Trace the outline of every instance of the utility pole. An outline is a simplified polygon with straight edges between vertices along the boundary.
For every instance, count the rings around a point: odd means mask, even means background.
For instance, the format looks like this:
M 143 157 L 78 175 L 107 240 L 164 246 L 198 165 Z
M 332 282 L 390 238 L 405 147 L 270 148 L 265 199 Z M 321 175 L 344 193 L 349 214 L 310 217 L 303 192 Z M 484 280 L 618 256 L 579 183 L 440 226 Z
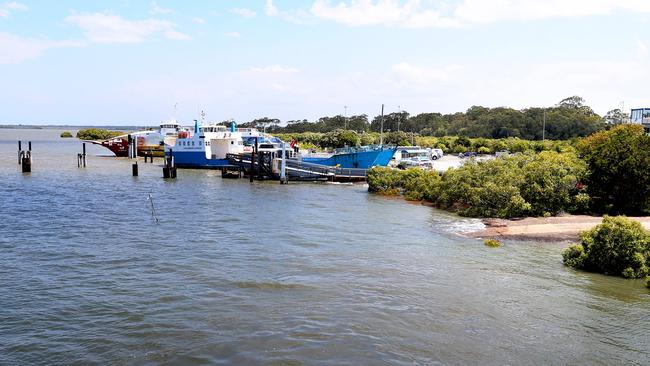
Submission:
M 348 106 L 346 104 L 344 107 L 344 116 L 345 130 L 347 130 L 347 110 Z
M 383 146 L 383 132 L 384 114 L 384 105 L 383 103 L 381 108 L 380 129 L 380 146 Z
M 545 130 L 546 114 L 546 108 L 544 108 L 543 115 L 543 124 L 542 139 L 543 143 L 545 140 Z
M 398 127 L 397 131 L 399 132 L 400 130 L 400 124 L 402 115 L 401 114 L 401 106 L 398 106 L 398 124 L 397 128 Z

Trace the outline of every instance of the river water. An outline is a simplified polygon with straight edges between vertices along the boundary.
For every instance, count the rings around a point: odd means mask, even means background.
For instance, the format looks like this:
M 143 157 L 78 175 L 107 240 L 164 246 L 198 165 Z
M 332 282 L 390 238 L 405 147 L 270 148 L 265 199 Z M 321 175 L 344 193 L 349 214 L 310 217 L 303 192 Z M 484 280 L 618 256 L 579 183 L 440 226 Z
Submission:
M 500 249 L 487 248 L 478 240 L 463 238 L 456 233 L 482 224 L 418 205 L 368 194 L 364 185 L 250 183 L 246 180 L 222 180 L 217 171 L 180 170 L 178 180 L 163 180 L 160 164 L 140 164 L 140 177 L 131 177 L 130 160 L 113 158 L 101 147 L 89 146 L 88 168 L 77 168 L 76 155 L 82 148 L 77 139 L 60 139 L 58 129 L 0 129 L 0 365 L 55 365 L 86 364 L 145 365 L 169 364 L 302 365 L 533 365 L 568 364 L 579 365 L 647 364 L 650 357 L 650 293 L 640 282 L 580 272 L 562 266 L 560 252 L 568 244 L 506 241 Z M 17 139 L 33 141 L 33 172 L 23 176 L 17 163 Z M 150 194 L 159 223 L 152 218 Z

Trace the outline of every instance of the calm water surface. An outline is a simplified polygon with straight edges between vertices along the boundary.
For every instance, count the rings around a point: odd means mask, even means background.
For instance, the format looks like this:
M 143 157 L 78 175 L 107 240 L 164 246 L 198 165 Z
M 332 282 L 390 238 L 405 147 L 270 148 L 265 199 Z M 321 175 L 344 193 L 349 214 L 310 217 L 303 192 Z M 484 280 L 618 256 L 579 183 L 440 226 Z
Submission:
M 59 139 L 60 130 L 0 130 L 0 365 L 114 364 L 118 365 L 199 364 L 334 365 L 434 365 L 647 364 L 650 357 L 650 292 L 639 282 L 577 272 L 562 266 L 560 253 L 565 244 L 508 241 L 499 249 L 486 248 L 480 241 L 458 237 L 455 232 L 481 226 L 477 221 L 461 219 L 426 207 L 370 195 L 364 186 L 264 183 L 221 179 L 218 172 L 181 170 L 176 181 L 163 181 L 159 164 L 140 164 L 140 177 L 132 178 L 129 160 L 112 158 L 102 147 L 89 147 L 89 166 L 83 170 L 76 167 L 76 153 L 82 149 L 78 139 Z M 18 139 L 34 141 L 33 174 L 21 175 L 16 154 Z M 148 194 L 152 195 L 160 223 L 153 221 Z

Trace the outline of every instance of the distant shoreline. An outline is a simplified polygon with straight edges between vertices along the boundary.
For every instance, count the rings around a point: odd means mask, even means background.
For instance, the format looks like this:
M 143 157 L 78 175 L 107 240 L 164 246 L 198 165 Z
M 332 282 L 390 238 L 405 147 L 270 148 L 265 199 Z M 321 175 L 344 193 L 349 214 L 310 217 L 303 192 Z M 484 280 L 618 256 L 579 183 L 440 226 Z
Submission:
M 154 128 L 158 128 L 158 125 L 144 126 L 139 126 L 131 125 L 127 126 L 107 125 L 0 125 L 0 129 L 75 129 L 73 130 L 81 129 L 96 128 L 100 129 L 115 130 L 136 130 Z

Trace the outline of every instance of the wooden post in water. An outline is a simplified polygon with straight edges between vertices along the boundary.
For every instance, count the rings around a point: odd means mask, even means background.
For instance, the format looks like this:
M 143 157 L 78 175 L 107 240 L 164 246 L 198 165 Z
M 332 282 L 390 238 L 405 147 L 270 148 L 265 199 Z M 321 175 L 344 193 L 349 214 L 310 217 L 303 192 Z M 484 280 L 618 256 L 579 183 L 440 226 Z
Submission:
M 21 151 L 21 158 L 22 172 L 25 173 L 30 173 L 31 171 L 32 160 L 31 153 L 31 141 L 29 141 L 28 144 L 28 148 L 29 150 L 27 152 Z
M 132 157 L 132 137 L 130 134 L 127 136 L 128 150 L 128 158 L 131 159 Z
M 18 162 L 19 166 L 21 164 L 22 152 L 22 142 L 20 141 L 18 141 Z
M 253 183 L 255 171 L 255 161 L 257 153 L 258 145 L 258 137 L 254 137 L 255 143 L 251 156 L 251 164 L 249 172 L 249 181 Z
M 165 157 L 165 163 L 163 169 L 163 178 L 171 179 L 175 179 L 177 177 L 177 173 L 176 168 L 174 165 L 173 151 L 171 148 L 169 151 L 170 155 L 169 158 Z
M 86 145 L 84 142 L 82 145 L 82 153 L 77 154 L 77 157 L 78 167 L 82 167 L 80 166 L 86 167 Z
M 132 175 L 135 177 L 139 176 L 138 175 L 138 164 L 137 159 L 133 165 L 132 163 Z
M 281 184 L 285 184 L 287 183 L 286 176 L 286 143 L 283 142 L 282 145 L 281 169 L 280 174 L 280 182 Z

